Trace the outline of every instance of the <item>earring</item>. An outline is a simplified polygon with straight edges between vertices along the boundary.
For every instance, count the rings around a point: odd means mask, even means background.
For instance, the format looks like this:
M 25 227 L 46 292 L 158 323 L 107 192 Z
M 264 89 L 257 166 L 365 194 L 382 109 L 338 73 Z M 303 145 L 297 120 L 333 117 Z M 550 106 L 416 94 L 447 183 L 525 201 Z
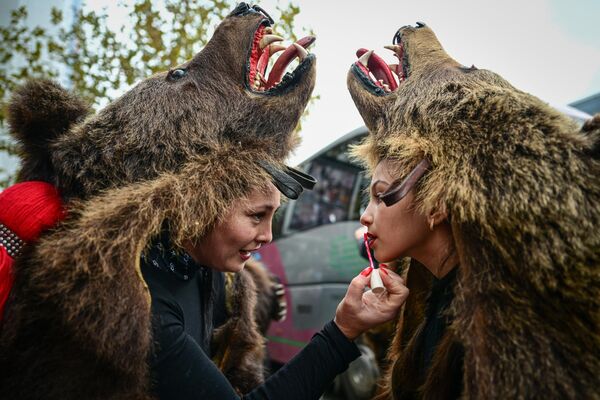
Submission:
M 433 231 L 434 227 L 434 222 L 435 222 L 433 218 L 431 219 L 430 220 L 430 224 L 429 226 L 431 231 Z

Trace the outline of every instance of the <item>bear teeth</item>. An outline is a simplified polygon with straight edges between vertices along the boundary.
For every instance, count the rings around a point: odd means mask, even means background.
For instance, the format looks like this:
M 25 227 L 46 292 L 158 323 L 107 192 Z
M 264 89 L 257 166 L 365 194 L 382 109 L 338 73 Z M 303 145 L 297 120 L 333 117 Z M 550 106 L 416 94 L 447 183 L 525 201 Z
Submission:
M 285 40 L 281 37 L 277 35 L 267 34 L 265 34 L 260 41 L 259 44 L 260 49 L 262 50 L 266 47 L 272 43 L 277 42 L 279 42 Z
M 263 91 L 278 87 L 289 79 L 284 76 L 285 70 L 293 60 L 297 58 L 301 62 L 307 58 L 310 53 L 306 50 L 317 39 L 313 36 L 309 36 L 302 38 L 286 47 L 279 44 L 285 39 L 273 33 L 272 27 L 261 27 L 256 31 L 250 58 L 248 62 L 249 66 L 248 80 L 250 84 L 250 88 L 255 91 Z M 277 52 L 282 52 L 272 66 L 268 72 L 269 59 Z
M 363 74 L 376 86 L 383 92 L 388 93 L 394 92 L 405 79 L 401 64 L 388 64 L 372 50 L 361 48 L 356 53 L 358 59 L 355 63 Z M 384 46 L 395 52 L 396 57 L 401 57 L 403 49 L 402 46 Z

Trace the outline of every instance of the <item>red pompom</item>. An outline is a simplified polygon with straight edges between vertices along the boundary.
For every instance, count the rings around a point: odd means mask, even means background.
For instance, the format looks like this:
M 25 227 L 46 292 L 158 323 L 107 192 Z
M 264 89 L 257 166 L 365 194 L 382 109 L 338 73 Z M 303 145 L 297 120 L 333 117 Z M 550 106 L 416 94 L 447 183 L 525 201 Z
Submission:
M 8 254 L 4 247 L 0 246 L 0 321 L 2 318 L 5 304 L 11 289 L 14 281 L 14 277 L 12 269 L 13 260 Z
M 0 193 L 0 222 L 6 226 L 22 240 L 29 242 L 36 240 L 40 235 L 42 231 L 52 227 L 65 216 L 64 210 L 60 196 L 56 188 L 48 183 L 39 181 L 29 181 L 16 184 L 6 189 Z
M 65 213 L 59 193 L 55 187 L 47 183 L 39 181 L 28 181 L 11 186 L 0 193 L 0 223 L 8 228 L 22 240 L 29 243 L 38 239 L 44 230 L 54 227 L 59 221 L 65 217 Z M 4 307 L 14 281 L 14 277 L 12 267 L 13 259 L 4 247 L 0 245 L 0 319 L 2 318 Z

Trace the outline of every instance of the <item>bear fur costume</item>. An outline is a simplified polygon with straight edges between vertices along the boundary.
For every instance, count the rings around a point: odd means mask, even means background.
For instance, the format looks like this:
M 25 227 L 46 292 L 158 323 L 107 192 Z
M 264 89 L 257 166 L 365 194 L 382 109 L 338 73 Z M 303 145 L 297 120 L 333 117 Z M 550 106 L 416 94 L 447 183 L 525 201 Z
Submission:
M 425 156 L 432 166 L 416 187 L 417 203 L 424 214 L 437 207 L 446 207 L 460 261 L 454 299 L 449 310 L 452 322 L 438 346 L 424 383 L 413 375 L 415 368 L 403 363 L 410 358 L 411 340 L 422 321 L 432 275 L 414 260 L 408 270 L 407 282 L 410 292 L 388 354 L 389 365 L 379 399 L 395 399 L 402 390 L 415 390 L 422 399 L 444 399 L 453 366 L 448 364 L 458 344 L 464 349 L 464 361 L 462 399 L 600 399 L 600 152 L 600 114 L 579 128 L 574 122 L 535 97 L 516 89 L 495 73 L 459 64 L 445 52 L 431 29 L 420 22 L 417 27 L 407 26 L 397 31 L 392 49 L 401 61 L 397 71 L 402 80 L 396 90 L 388 89 L 368 78 L 365 68 L 382 74 L 377 58 L 371 56 L 366 67 L 354 63 L 348 75 L 348 89 L 371 134 L 353 151 L 372 171 L 381 159 L 393 159 L 398 165 L 395 176 L 404 177 Z
M 314 88 L 316 59 L 309 53 L 295 70 L 270 89 L 258 90 L 253 86 L 260 41 L 273 20 L 260 9 L 241 3 L 218 27 L 206 47 L 191 60 L 169 71 L 149 77 L 93 116 L 83 101 L 49 81 L 31 81 L 15 93 L 9 109 L 11 130 L 22 146 L 23 167 L 18 180 L 44 180 L 58 187 L 70 211 L 67 219 L 33 246 L 26 246 L 15 263 L 15 282 L 0 331 L 0 386 L 3 399 L 149 399 L 149 357 L 152 351 L 150 297 L 140 272 L 140 254 L 162 228 L 168 227 L 171 240 L 179 247 L 186 240 L 199 240 L 226 214 L 234 200 L 245 197 L 250 190 L 264 188 L 273 177 L 263 166 L 284 170 L 283 161 L 298 142 L 294 130 Z M 262 380 L 263 342 L 255 320 L 248 315 L 256 302 L 251 276 L 242 274 L 234 284 L 241 294 L 233 304 L 239 315 L 214 336 L 235 338 L 235 362 L 220 360 L 225 373 L 241 393 Z M 216 354 L 226 354 L 229 343 L 221 343 Z

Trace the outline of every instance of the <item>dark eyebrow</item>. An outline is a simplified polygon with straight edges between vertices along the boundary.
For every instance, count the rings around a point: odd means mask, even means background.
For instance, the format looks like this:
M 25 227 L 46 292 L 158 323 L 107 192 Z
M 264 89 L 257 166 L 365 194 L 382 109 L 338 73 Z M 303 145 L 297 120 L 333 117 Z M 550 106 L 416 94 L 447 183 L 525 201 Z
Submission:
M 276 210 L 280 208 L 281 207 L 281 203 L 277 204 L 279 205 L 269 204 L 265 204 L 265 207 L 269 209 L 273 209 Z
M 263 204 L 255 208 L 250 207 L 251 212 L 267 211 L 271 211 L 272 210 L 276 211 L 282 206 L 280 205 L 276 207 L 274 205 L 268 204 Z

